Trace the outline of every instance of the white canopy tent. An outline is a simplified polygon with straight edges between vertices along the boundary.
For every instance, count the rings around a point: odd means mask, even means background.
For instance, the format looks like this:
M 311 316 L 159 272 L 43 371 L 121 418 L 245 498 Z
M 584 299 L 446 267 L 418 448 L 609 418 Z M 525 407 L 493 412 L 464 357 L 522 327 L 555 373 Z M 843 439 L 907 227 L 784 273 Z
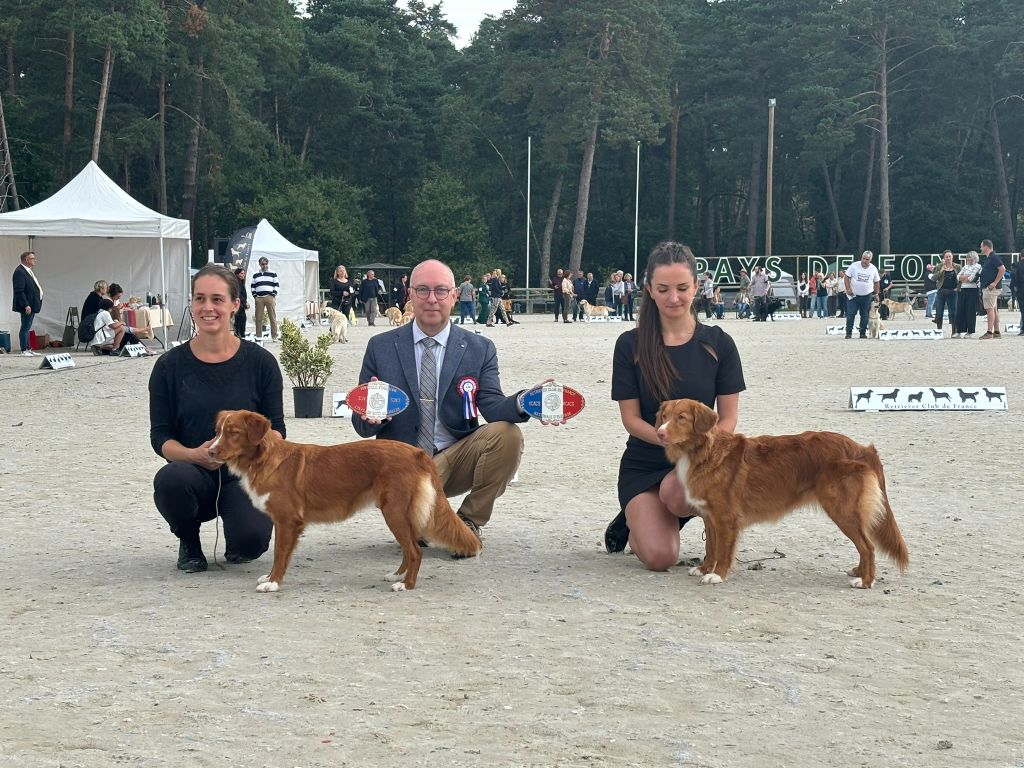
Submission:
M 26 209 L 0 214 L 0 264 L 5 278 L 0 280 L 0 311 L 13 335 L 21 323 L 17 314 L 11 310 L 13 300 L 11 278 L 22 251 L 35 250 L 38 260 L 34 271 L 43 289 L 43 307 L 32 328 L 59 337 L 70 306 L 79 308 L 97 280 L 119 283 L 124 289 L 126 297 L 160 293 L 175 323 L 182 316 L 189 296 L 190 222 L 165 216 L 140 204 L 118 186 L 92 161 L 73 179 L 52 197 Z
M 269 270 L 277 274 L 280 286 L 276 303 L 278 321 L 288 318 L 298 323 L 306 317 L 306 301 L 317 302 L 319 294 L 319 259 L 317 251 L 302 248 L 291 243 L 265 219 L 261 219 L 254 234 L 248 269 L 249 278 L 259 270 L 259 259 L 265 257 L 269 260 Z M 249 313 L 250 318 L 254 316 L 254 303 L 250 301 L 253 308 Z M 251 292 L 251 284 L 247 289 Z

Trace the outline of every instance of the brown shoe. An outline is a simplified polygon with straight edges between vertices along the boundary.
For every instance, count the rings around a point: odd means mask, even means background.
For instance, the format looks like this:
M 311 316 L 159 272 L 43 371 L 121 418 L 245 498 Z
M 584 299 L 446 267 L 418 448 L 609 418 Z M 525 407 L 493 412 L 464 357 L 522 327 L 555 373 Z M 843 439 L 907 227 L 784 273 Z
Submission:
M 992 336 L 994 337 L 992 338 L 1001 338 L 1001 332 L 997 330 L 993 332 Z
M 986 340 L 995 338 L 994 334 L 992 332 L 988 331 L 978 338 L 980 339 L 978 340 Z

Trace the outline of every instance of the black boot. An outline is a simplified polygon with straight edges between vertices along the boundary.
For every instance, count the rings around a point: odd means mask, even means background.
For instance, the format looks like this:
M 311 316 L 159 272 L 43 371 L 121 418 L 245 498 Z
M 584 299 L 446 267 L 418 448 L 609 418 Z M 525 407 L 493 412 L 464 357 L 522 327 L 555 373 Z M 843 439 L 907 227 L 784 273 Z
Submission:
M 621 510 L 609 524 L 606 529 L 604 537 L 606 549 L 607 553 L 613 553 L 622 552 L 625 548 L 628 542 L 629 536 L 629 531 L 624 510 Z
M 202 572 L 207 570 L 208 564 L 201 546 L 198 531 L 180 539 L 177 568 L 187 573 Z

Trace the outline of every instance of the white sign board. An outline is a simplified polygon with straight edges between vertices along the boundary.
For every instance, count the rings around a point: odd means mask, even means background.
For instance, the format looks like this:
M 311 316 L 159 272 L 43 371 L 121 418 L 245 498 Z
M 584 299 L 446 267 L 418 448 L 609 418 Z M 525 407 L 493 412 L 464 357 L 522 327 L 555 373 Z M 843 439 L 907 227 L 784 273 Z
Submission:
M 40 369 L 48 369 L 57 370 L 75 367 L 75 362 L 70 353 L 60 353 L 56 354 L 46 355 L 41 362 Z
M 1019 334 L 1021 331 L 1021 323 L 1009 323 L 1005 325 L 1005 332 L 1008 334 L 1015 333 Z
M 845 325 L 826 325 L 826 334 L 828 335 L 845 336 Z
M 849 408 L 856 411 L 907 410 L 1008 410 L 1006 387 L 973 385 L 955 387 L 897 386 L 851 387 L 850 392 Z
M 899 330 L 882 330 L 879 334 L 879 339 L 884 340 L 926 340 L 943 339 L 943 332 L 939 329 L 901 329 Z
M 140 343 L 136 344 L 126 344 L 119 353 L 120 357 L 126 355 L 132 358 L 142 357 L 148 354 L 147 348 L 143 344 Z

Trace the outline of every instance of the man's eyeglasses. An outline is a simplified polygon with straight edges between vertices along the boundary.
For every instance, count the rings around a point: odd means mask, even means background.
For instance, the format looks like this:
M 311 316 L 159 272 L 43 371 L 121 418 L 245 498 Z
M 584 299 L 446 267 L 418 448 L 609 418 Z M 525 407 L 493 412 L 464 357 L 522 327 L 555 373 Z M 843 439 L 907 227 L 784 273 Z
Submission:
M 430 287 L 421 285 L 413 288 L 413 291 L 419 299 L 427 299 L 432 291 L 437 300 L 445 300 L 454 289 L 446 286 Z

